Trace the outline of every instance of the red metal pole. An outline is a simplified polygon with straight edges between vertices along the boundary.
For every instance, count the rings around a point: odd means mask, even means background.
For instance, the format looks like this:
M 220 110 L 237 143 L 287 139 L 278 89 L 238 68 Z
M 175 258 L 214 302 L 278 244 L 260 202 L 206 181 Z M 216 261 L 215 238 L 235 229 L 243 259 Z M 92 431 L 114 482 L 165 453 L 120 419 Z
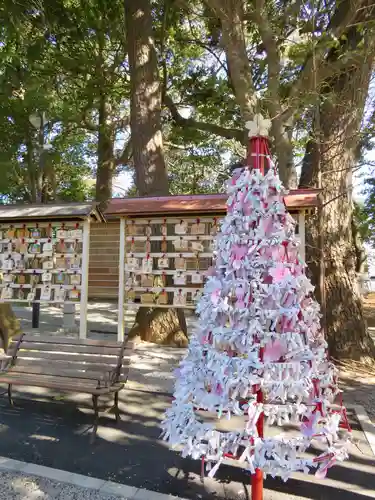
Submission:
M 252 476 L 251 487 L 251 500 L 263 500 L 263 475 L 262 470 L 257 468 Z M 256 425 L 258 434 L 259 437 L 264 438 L 264 415 L 263 411 L 260 415 Z M 263 394 L 262 390 L 257 390 L 257 403 L 263 403 Z M 264 348 L 262 347 L 259 352 L 259 356 L 261 361 L 263 360 Z
M 254 500 L 263 500 L 263 475 L 262 470 L 257 468 L 252 476 L 251 491 L 251 499 Z
M 251 500 L 263 500 L 263 474 L 261 469 L 257 468 L 254 473 L 251 477 L 252 478 L 251 485 Z M 263 411 L 258 420 L 257 425 L 257 429 L 259 437 L 263 437 L 264 421 L 264 416 Z M 260 389 L 257 393 L 257 402 L 262 404 L 263 400 L 263 394 Z
M 255 143 L 255 154 L 254 163 L 251 163 L 252 157 L 252 146 L 254 146 L 251 139 L 249 140 L 248 149 L 248 164 L 260 169 L 263 175 L 266 173 L 265 164 L 265 158 L 260 156 L 266 154 L 266 148 L 263 140 L 258 136 L 254 141 Z M 251 500 L 263 500 L 263 474 L 261 469 L 257 468 L 251 478 Z M 264 438 L 264 415 L 263 411 L 260 415 L 256 425 L 258 434 L 259 437 Z M 263 393 L 260 388 L 257 392 L 257 403 L 263 403 Z M 259 352 L 259 357 L 261 361 L 263 361 L 264 347 L 260 347 Z

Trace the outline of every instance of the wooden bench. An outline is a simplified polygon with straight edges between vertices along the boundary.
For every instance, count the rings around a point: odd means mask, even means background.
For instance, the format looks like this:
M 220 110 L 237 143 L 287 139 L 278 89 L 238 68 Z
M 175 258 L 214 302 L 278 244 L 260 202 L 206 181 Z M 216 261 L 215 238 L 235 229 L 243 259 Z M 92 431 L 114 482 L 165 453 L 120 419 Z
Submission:
M 98 340 L 81 340 L 65 337 L 22 335 L 13 337 L 8 348 L 6 358 L 0 362 L 0 383 L 8 384 L 8 395 L 9 403 L 13 406 L 12 391 L 12 385 L 32 386 L 58 390 L 65 392 L 75 392 L 91 394 L 95 416 L 92 441 L 96 438 L 99 414 L 98 399 L 101 395 L 114 394 L 114 404 L 112 408 L 115 413 L 117 424 L 121 418 L 118 405 L 118 394 L 128 379 L 132 342 L 110 342 Z

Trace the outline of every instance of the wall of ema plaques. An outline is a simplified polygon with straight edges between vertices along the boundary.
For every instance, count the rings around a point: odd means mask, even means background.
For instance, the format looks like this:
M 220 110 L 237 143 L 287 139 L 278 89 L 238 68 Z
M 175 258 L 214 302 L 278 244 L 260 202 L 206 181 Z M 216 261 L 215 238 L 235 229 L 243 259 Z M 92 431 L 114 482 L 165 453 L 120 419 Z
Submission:
M 213 253 L 213 240 L 218 230 L 222 216 L 212 217 L 174 218 L 127 219 L 125 227 L 125 302 L 128 307 L 173 307 L 194 308 L 201 295 L 206 277 L 206 271 L 212 265 Z M 296 235 L 298 238 L 298 213 L 292 215 L 296 222 Z
M 128 307 L 150 306 L 195 308 L 196 303 L 201 295 L 205 279 L 205 273 L 212 263 L 213 246 L 213 239 L 218 229 L 219 217 L 175 218 L 130 219 L 126 221 L 125 238 L 125 301 Z
M 1 268 L 0 277 L 0 302 L 29 302 L 35 300 L 38 288 L 40 291 L 40 301 L 50 303 L 76 302 L 80 300 L 82 276 L 81 266 L 82 258 L 83 223 L 74 221 L 59 222 L 55 222 L 6 224 L 0 224 L 0 264 Z

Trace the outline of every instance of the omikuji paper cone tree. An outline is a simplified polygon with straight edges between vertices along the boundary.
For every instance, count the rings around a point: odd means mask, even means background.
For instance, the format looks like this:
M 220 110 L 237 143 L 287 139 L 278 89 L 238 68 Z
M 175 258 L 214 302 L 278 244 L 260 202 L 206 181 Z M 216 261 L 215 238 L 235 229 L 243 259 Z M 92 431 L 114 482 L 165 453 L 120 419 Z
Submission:
M 197 308 L 199 323 L 190 340 L 189 349 L 178 370 L 173 402 L 162 424 L 164 439 L 181 448 L 183 456 L 191 456 L 196 459 L 204 457 L 212 478 L 225 456 L 234 456 L 252 473 L 259 468 L 265 475 L 280 476 L 286 480 L 293 471 L 316 470 L 316 475 L 322 479 L 333 464 L 346 458 L 349 432 L 345 409 L 333 403 L 338 393 L 336 369 L 327 357 L 327 345 L 320 326 L 319 306 L 312 296 L 313 288 L 305 273 L 306 267 L 299 254 L 299 243 L 295 235 L 295 224 L 284 203 L 285 191 L 271 161 L 267 138 L 270 122 L 257 115 L 254 123 L 247 124 L 250 140 L 248 167 L 235 170 L 227 185 L 227 214 L 216 237 L 215 264 Z M 241 427 L 233 431 L 223 431 L 201 418 L 202 410 L 216 413 L 218 419 L 229 419 L 243 415 Z M 294 425 L 295 432 L 274 433 L 268 432 L 273 426 Z M 260 419 L 264 416 L 269 427 L 264 438 L 258 431 Z M 314 455 L 303 453 L 315 442 L 320 453 Z

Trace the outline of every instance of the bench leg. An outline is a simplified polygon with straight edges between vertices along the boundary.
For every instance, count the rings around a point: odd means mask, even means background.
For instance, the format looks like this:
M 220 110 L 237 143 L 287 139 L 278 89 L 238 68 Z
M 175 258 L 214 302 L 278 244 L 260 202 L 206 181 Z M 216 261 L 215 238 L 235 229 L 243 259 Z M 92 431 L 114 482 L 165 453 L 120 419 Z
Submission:
M 120 415 L 120 411 L 118 406 L 119 396 L 119 392 L 116 392 L 114 396 L 114 408 L 116 421 L 117 425 L 120 421 L 121 420 Z
M 8 386 L 8 400 L 10 405 L 13 406 L 14 404 L 12 397 L 12 386 L 10 383 Z
M 98 410 L 98 397 L 97 395 L 93 395 L 92 397 L 94 413 L 94 423 L 93 432 L 91 438 L 91 443 L 93 443 L 95 441 L 97 432 L 99 415 Z

